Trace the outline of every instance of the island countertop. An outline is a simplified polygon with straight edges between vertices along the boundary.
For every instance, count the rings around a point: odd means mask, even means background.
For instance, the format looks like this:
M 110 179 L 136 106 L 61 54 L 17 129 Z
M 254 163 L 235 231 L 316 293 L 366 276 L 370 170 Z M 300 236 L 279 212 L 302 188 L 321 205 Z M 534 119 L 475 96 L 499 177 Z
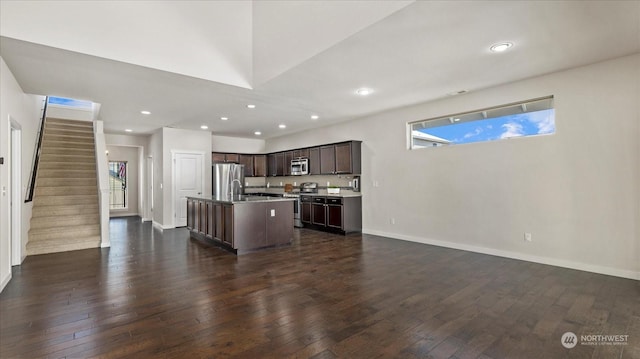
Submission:
M 195 239 L 204 240 L 223 247 L 237 254 L 242 254 L 266 248 L 289 245 L 293 239 L 294 229 L 294 198 L 243 196 L 228 197 L 205 196 L 197 197 L 187 197 L 187 227 L 190 231 L 190 236 Z
M 252 203 L 259 202 L 267 202 L 290 201 L 294 201 L 296 198 L 279 197 L 275 197 L 259 196 L 248 194 L 243 195 L 225 196 L 190 196 L 186 199 L 191 199 L 208 201 L 221 203 L 234 204 Z

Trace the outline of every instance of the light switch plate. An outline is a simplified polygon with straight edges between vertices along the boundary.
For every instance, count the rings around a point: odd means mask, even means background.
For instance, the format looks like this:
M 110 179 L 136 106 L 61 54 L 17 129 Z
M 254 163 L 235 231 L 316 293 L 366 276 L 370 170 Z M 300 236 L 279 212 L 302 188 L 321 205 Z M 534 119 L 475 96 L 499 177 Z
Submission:
M 271 209 L 270 212 L 271 217 L 275 217 L 276 213 L 275 209 Z

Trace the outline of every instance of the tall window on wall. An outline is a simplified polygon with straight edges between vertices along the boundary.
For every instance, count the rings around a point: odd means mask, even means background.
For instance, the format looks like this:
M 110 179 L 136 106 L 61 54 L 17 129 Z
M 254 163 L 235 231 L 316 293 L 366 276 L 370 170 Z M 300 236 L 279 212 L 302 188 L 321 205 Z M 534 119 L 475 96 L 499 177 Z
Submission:
M 127 189 L 127 161 L 109 161 L 109 177 L 110 199 L 110 209 L 127 209 L 127 200 L 128 196 Z
M 415 149 L 436 147 L 507 139 L 531 136 L 547 135 L 555 133 L 555 116 L 553 104 L 553 96 L 540 98 L 467 112 L 412 122 L 408 124 L 409 136 L 409 149 Z

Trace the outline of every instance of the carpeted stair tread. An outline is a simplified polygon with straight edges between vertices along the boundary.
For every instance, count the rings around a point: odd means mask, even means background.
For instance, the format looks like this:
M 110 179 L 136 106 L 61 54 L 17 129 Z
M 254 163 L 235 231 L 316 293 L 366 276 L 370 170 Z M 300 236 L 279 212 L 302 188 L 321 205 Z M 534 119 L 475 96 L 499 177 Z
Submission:
M 50 196 L 38 196 L 33 199 L 34 206 L 45 206 L 62 205 L 85 204 L 98 204 L 98 197 L 97 193 L 92 195 L 72 195 Z
M 27 242 L 27 255 L 34 255 L 80 250 L 95 248 L 99 249 L 101 241 L 99 236 L 87 236 L 87 237 L 55 239 L 45 241 Z
M 32 241 L 46 240 L 50 239 L 63 238 L 67 236 L 73 237 L 80 236 L 85 236 L 100 235 L 100 225 L 97 223 L 91 223 L 89 224 L 77 225 L 60 227 L 44 228 L 33 228 L 29 230 L 29 240 Z
M 82 204 L 60 205 L 54 205 L 42 206 L 34 205 L 32 212 L 32 218 L 43 217 L 58 215 L 63 216 L 68 215 L 95 214 L 99 214 L 98 204 L 96 200 L 96 203 L 90 204 Z
M 31 229 L 64 227 L 73 226 L 81 226 L 87 224 L 99 224 L 99 213 L 82 213 L 84 214 L 64 215 L 59 215 L 36 217 L 31 221 Z
M 38 186 L 35 191 L 36 196 L 57 196 L 80 195 L 97 195 L 98 191 L 95 184 L 88 186 L 49 186 L 51 187 L 43 186 Z

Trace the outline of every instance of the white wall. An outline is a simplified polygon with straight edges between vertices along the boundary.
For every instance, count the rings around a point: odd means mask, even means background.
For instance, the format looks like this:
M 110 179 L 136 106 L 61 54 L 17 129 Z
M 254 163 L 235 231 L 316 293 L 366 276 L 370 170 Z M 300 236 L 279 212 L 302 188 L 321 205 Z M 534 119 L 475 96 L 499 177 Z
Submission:
M 57 118 L 73 120 L 86 121 L 92 121 L 94 116 L 94 112 L 90 110 L 79 109 L 75 108 L 70 108 L 62 106 L 48 105 L 47 112 L 47 117 L 53 118 Z
M 11 278 L 10 227 L 9 177 L 10 159 L 10 127 L 9 116 L 20 125 L 22 136 L 22 179 L 23 197 L 29 182 L 29 177 L 39 119 L 39 110 L 43 96 L 25 95 L 4 60 L 0 56 L 0 157 L 5 158 L 5 163 L 0 166 L 0 292 Z M 18 204 L 21 208 L 22 218 L 21 238 L 22 242 L 22 258 L 26 253 L 26 246 L 31 214 L 31 203 L 26 204 L 22 201 Z
M 253 139 L 233 137 L 228 136 L 212 135 L 211 140 L 212 145 L 211 152 L 222 152 L 254 154 L 263 153 L 265 149 L 265 140 L 261 139 Z
M 110 217 L 127 216 L 135 216 L 142 213 L 139 208 L 139 195 L 141 191 L 139 191 L 139 176 L 140 166 L 139 155 L 139 148 L 133 147 L 117 146 L 107 145 L 108 155 L 108 161 L 114 161 L 127 162 L 127 209 L 110 209 Z
M 640 100 L 640 53 L 614 60 L 517 82 L 428 103 L 390 111 L 371 117 L 267 141 L 266 151 L 273 151 L 351 139 L 363 140 L 363 224 L 365 232 L 414 241 L 435 244 L 626 277 L 640 279 Z M 406 122 L 479 109 L 548 95 L 555 95 L 556 123 L 557 131 L 555 135 L 410 151 L 406 149 Z M 531 232 L 534 240 L 528 243 L 523 240 L 523 232 Z M 377 180 L 379 187 L 371 186 Z
M 162 227 L 164 213 L 163 202 L 164 202 L 163 185 L 163 129 L 157 129 L 151 136 L 149 140 L 149 155 L 151 156 L 153 163 L 153 205 L 151 218 L 154 225 Z
M 175 228 L 173 205 L 172 152 L 201 152 L 204 156 L 205 164 L 203 169 L 205 177 L 204 188 L 204 196 L 211 196 L 211 134 L 207 132 L 186 130 L 171 128 L 162 128 L 161 130 L 154 132 L 149 143 L 154 160 L 154 180 L 156 184 L 154 187 L 154 196 L 155 206 L 153 220 L 163 228 Z M 160 151 L 161 155 L 158 160 L 155 153 Z

